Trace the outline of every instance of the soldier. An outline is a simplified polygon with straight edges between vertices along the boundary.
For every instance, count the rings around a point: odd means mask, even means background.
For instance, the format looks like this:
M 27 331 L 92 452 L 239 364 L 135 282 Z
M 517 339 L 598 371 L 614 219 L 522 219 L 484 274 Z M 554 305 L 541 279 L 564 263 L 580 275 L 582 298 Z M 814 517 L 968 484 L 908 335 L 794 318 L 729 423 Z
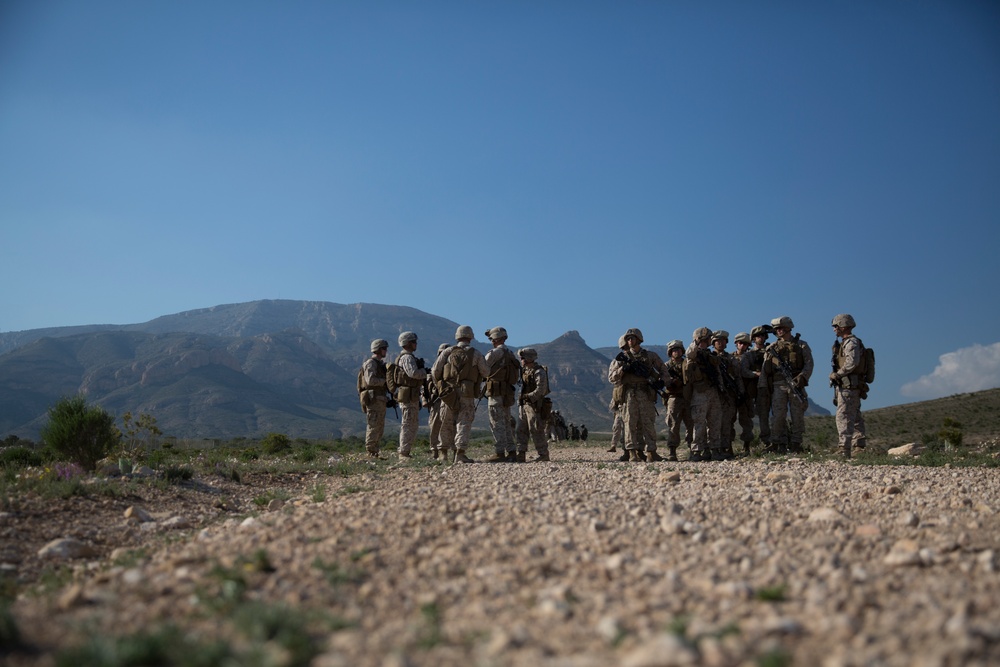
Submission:
M 487 462 L 514 462 L 516 458 L 516 444 L 512 424 L 511 408 L 514 404 L 515 388 L 520 376 L 521 366 L 516 356 L 505 344 L 508 337 L 507 331 L 502 327 L 495 327 L 485 332 L 494 347 L 484 357 L 489 370 L 485 385 L 485 394 L 488 398 L 488 414 L 495 445 L 495 454 Z
M 456 344 L 443 351 L 435 361 L 431 373 L 441 392 L 442 408 L 441 447 L 445 454 L 445 460 L 449 459 L 451 450 L 456 450 L 454 462 L 459 463 L 473 463 L 466 453 L 476 408 L 476 400 L 480 393 L 480 382 L 488 376 L 489 370 L 482 353 L 470 346 L 474 336 L 471 327 L 463 325 L 456 330 Z
M 668 380 L 665 388 L 666 398 L 666 422 L 668 433 L 668 446 L 669 450 L 668 461 L 678 461 L 677 452 L 680 442 L 681 424 L 685 426 L 685 440 L 690 449 L 693 435 L 693 425 L 689 409 L 684 397 L 683 367 L 685 351 L 681 340 L 671 340 L 667 346 L 668 359 L 666 363 Z
M 569 425 L 570 435 L 570 440 L 575 441 L 579 440 L 579 429 L 572 421 Z
M 722 444 L 721 397 L 723 390 L 719 367 L 720 359 L 709 352 L 712 331 L 705 326 L 693 331 L 692 342 L 687 351 L 684 363 L 684 395 L 689 407 L 693 424 L 693 441 L 691 447 L 690 461 L 723 460 Z
M 836 421 L 839 437 L 840 454 L 847 459 L 851 459 L 852 449 L 864 449 L 866 445 L 866 426 L 861 410 L 861 400 L 868 393 L 865 381 L 864 344 L 853 333 L 856 323 L 851 314 L 839 314 L 831 320 L 835 334 L 841 341 L 835 340 L 833 347 L 833 370 L 829 377 L 831 385 L 835 388 Z
M 624 448 L 624 424 L 621 407 L 622 402 L 621 389 L 621 385 L 616 385 L 613 390 L 612 398 L 609 407 L 613 415 L 611 446 L 607 451 L 612 453 L 616 451 L 618 445 L 622 445 L 623 451 L 623 456 L 621 460 L 628 461 L 628 452 Z M 624 352 L 628 347 L 625 341 L 624 336 L 620 336 L 618 342 L 619 349 Z
M 737 404 L 737 417 L 741 431 L 740 436 L 743 443 L 743 456 L 749 456 L 754 435 L 754 429 L 753 418 L 757 395 L 757 376 L 752 370 L 750 360 L 751 354 L 750 350 L 751 340 L 750 333 L 740 332 L 735 338 L 736 353 L 732 356 L 738 361 L 738 372 L 736 377 L 743 389 L 743 399 Z
M 656 451 L 655 402 L 657 394 L 665 385 L 666 366 L 656 353 L 642 348 L 643 337 L 639 328 L 630 328 L 623 334 L 629 350 L 621 352 L 610 364 L 608 378 L 613 385 L 620 386 L 623 399 L 623 417 L 625 425 L 625 445 L 630 461 L 658 461 L 663 459 Z M 645 455 L 641 452 L 641 443 L 645 443 Z
M 401 408 L 401 422 L 398 451 L 400 462 L 411 459 L 411 449 L 419 427 L 419 417 L 421 390 L 427 377 L 427 369 L 423 358 L 416 358 L 414 354 L 418 345 L 418 336 L 413 332 L 407 331 L 399 334 L 398 341 L 401 351 L 395 362 L 397 370 L 395 379 L 396 389 L 396 398 Z
M 441 406 L 440 393 L 429 372 L 424 383 L 425 404 L 429 413 L 428 421 L 431 452 L 434 459 L 444 458 L 441 446 Z M 437 350 L 437 359 L 443 351 L 449 347 L 446 343 L 442 343 Z
M 581 424 L 580 431 L 580 440 L 585 443 L 588 438 L 589 432 L 585 424 Z
M 367 422 L 365 440 L 366 450 L 370 458 L 385 460 L 380 454 L 380 445 L 384 430 L 386 411 L 389 397 L 386 382 L 386 366 L 384 362 L 389 344 L 385 339 L 375 339 L 370 344 L 371 356 L 363 363 L 358 376 L 358 387 L 361 403 Z
M 521 390 L 519 398 L 519 420 L 517 428 L 517 462 L 525 462 L 529 436 L 535 446 L 537 457 L 532 461 L 541 462 L 550 461 L 545 429 L 547 418 L 546 412 L 551 409 L 551 401 L 545 397 L 549 392 L 547 368 L 537 363 L 537 351 L 531 347 L 520 349 L 518 353 L 522 363 L 521 382 Z
M 766 382 L 766 377 L 762 371 L 768 335 L 774 331 L 769 324 L 754 327 L 751 331 L 751 336 L 753 343 L 753 348 L 746 353 L 747 370 L 755 376 L 754 390 L 756 399 L 753 409 L 758 421 L 760 441 L 766 450 L 770 444 L 770 394 Z
M 767 348 L 763 369 L 771 394 L 771 442 L 770 451 L 781 453 L 788 451 L 795 453 L 801 452 L 804 434 L 804 415 L 808 405 L 808 398 L 805 390 L 814 368 L 814 362 L 810 347 L 798 334 L 793 337 L 791 333 L 794 326 L 790 317 L 783 316 L 772 320 L 771 324 L 778 340 Z M 786 420 L 786 413 L 790 416 L 791 428 Z
M 740 377 L 739 361 L 726 350 L 729 340 L 729 333 L 725 330 L 718 330 L 713 332 L 711 342 L 713 349 L 712 353 L 719 358 L 719 369 L 723 387 L 721 406 L 721 434 L 723 458 L 730 460 L 734 458 L 733 443 L 735 439 L 735 425 L 738 409 L 738 405 L 743 399 L 743 389 Z

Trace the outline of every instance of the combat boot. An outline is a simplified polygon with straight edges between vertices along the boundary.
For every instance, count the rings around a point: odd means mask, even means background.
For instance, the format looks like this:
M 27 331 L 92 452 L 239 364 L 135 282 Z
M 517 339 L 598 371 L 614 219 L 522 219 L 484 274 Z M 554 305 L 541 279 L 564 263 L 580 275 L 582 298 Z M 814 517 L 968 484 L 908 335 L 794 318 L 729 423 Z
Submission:
M 551 461 L 547 449 L 546 451 L 538 453 L 537 457 L 533 459 L 533 462 L 546 462 Z
M 706 452 L 699 450 L 692 450 L 689 456 L 688 461 L 695 462 L 699 462 L 709 460 L 710 457 L 707 456 Z
M 748 458 L 751 454 L 751 446 L 749 442 L 745 442 L 743 446 L 743 456 Z
M 436 449 L 432 449 L 432 456 L 434 460 L 438 460 L 441 454 L 440 450 Z
M 629 461 L 630 459 L 629 450 L 627 450 L 623 449 L 623 453 L 622 454 L 618 459 L 618 461 L 625 462 Z
M 515 455 L 515 462 L 520 463 L 526 463 L 526 451 L 518 451 Z
M 617 446 L 613 445 L 607 450 L 607 452 L 612 453 L 616 452 L 616 447 Z
M 646 462 L 651 463 L 655 462 L 657 459 L 657 454 L 652 451 L 648 451 L 644 453 Z
M 631 462 L 644 462 L 645 458 L 638 450 L 632 449 L 634 450 L 628 450 L 629 458 L 628 460 Z
M 713 448 L 711 451 L 710 460 L 715 461 L 722 461 L 726 459 L 725 450 L 722 448 Z
M 666 460 L 673 462 L 678 462 L 677 451 L 677 446 L 673 446 L 669 448 L 669 454 Z
M 460 449 L 456 451 L 455 459 L 455 463 L 475 463 L 475 461 L 467 457 L 464 449 Z
M 508 460 L 507 456 L 505 452 L 496 452 L 491 458 L 487 459 L 486 463 L 496 463 L 507 462 Z

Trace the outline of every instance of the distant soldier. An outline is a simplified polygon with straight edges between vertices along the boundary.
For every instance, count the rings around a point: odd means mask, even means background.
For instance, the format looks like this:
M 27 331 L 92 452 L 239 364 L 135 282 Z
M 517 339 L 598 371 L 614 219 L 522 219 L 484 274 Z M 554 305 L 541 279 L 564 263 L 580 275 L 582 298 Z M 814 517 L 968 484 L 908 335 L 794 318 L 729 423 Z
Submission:
M 460 326 L 456 331 L 456 344 L 448 348 L 439 355 L 432 368 L 432 375 L 441 392 L 442 409 L 441 446 L 448 461 L 451 450 L 456 450 L 454 462 L 459 463 L 474 463 L 466 454 L 482 380 L 488 376 L 489 369 L 481 352 L 471 346 L 474 334 L 470 326 Z
M 687 350 L 684 365 L 684 387 L 685 397 L 690 408 L 694 431 L 690 461 L 723 460 L 722 443 L 722 424 L 721 397 L 724 390 L 719 369 L 720 359 L 709 352 L 712 331 L 706 327 L 700 327 L 693 332 L 692 343 Z
M 518 353 L 522 363 L 521 382 L 521 392 L 518 400 L 519 408 L 519 419 L 516 433 L 517 445 L 517 462 L 525 462 L 529 436 L 534 445 L 537 456 L 533 461 L 549 461 L 549 450 L 545 431 L 545 427 L 551 403 L 546 397 L 549 392 L 547 368 L 537 363 L 537 351 L 531 347 L 520 349 Z
M 835 388 L 836 421 L 838 432 L 840 453 L 844 458 L 851 459 L 852 449 L 864 449 L 866 445 L 866 426 L 861 410 L 861 401 L 866 393 L 864 344 L 853 333 L 856 323 L 851 314 L 839 314 L 831 320 L 835 334 L 840 340 L 835 340 L 833 347 L 833 370 L 829 377 L 831 385 Z
M 608 378 L 611 383 L 621 387 L 624 408 L 625 444 L 631 462 L 663 460 L 656 451 L 655 403 L 657 392 L 665 386 L 666 365 L 656 353 L 642 348 L 643 337 L 639 328 L 630 328 L 623 334 L 629 348 L 615 357 L 609 368 Z M 639 449 L 644 442 L 645 454 Z
M 751 368 L 751 337 L 749 333 L 740 332 L 735 338 L 736 353 L 732 356 L 738 360 L 738 369 L 737 380 L 743 388 L 743 400 L 737 404 L 737 419 L 741 428 L 740 436 L 743 443 L 743 455 L 748 456 L 751 451 L 751 445 L 754 438 L 754 425 L 753 420 L 757 395 L 757 384 L 758 378 Z
M 617 447 L 621 444 L 623 451 L 623 456 L 621 460 L 628 461 L 628 453 L 624 446 L 624 421 L 622 415 L 622 385 L 614 385 L 611 402 L 609 404 L 609 408 L 613 415 L 613 419 L 611 441 L 611 446 L 607 451 L 612 453 L 616 451 Z M 628 347 L 626 342 L 624 336 L 620 336 L 618 342 L 619 349 L 624 352 Z
M 425 403 L 429 414 L 428 421 L 430 446 L 432 455 L 435 460 L 443 457 L 443 451 L 441 447 L 441 405 L 440 392 L 430 372 L 425 380 L 424 389 Z M 438 348 L 437 353 L 438 358 L 449 346 L 443 342 Z
M 753 374 L 756 379 L 755 386 L 756 400 L 754 406 L 754 412 L 758 422 L 760 440 L 766 451 L 771 441 L 770 420 L 770 393 L 767 386 L 766 377 L 762 372 L 766 347 L 767 337 L 774 331 L 769 324 L 754 327 L 751 331 L 753 346 L 746 354 L 747 371 Z
M 570 440 L 575 441 L 579 440 L 579 432 L 578 428 L 572 421 L 569 425 L 570 435 Z
M 711 341 L 713 352 L 719 359 L 719 370 L 723 388 L 721 406 L 721 434 L 723 459 L 734 459 L 733 443 L 735 439 L 735 426 L 738 404 L 743 400 L 743 389 L 738 360 L 726 350 L 729 340 L 729 333 L 725 330 L 717 330 L 713 332 Z
M 790 317 L 784 316 L 772 320 L 771 324 L 778 340 L 767 348 L 763 369 L 771 392 L 771 409 L 772 413 L 771 430 L 771 451 L 782 453 L 789 451 L 795 453 L 801 452 L 804 435 L 804 417 L 808 404 L 808 397 L 805 390 L 814 368 L 814 362 L 810 346 L 797 335 L 792 336 L 793 323 Z M 790 429 L 786 415 L 790 418 Z
M 585 443 L 588 438 L 589 432 L 585 424 L 581 424 L 580 431 L 580 440 Z
M 495 446 L 495 454 L 487 462 L 514 462 L 516 458 L 516 444 L 512 422 L 511 408 L 515 401 L 516 386 L 520 379 L 521 365 L 517 357 L 505 344 L 508 337 L 506 329 L 502 327 L 494 327 L 485 333 L 494 347 L 485 355 L 485 361 L 489 370 L 484 387 L 485 394 L 488 398 L 488 413 Z
M 411 458 L 411 450 L 418 431 L 421 389 L 426 380 L 428 370 L 423 359 L 415 357 L 419 337 L 413 332 L 407 331 L 399 334 L 398 341 L 402 351 L 394 363 L 397 369 L 395 376 L 396 398 L 401 408 L 401 424 L 399 438 L 398 455 L 401 462 Z
M 684 397 L 684 390 L 683 367 L 685 351 L 681 340 L 671 340 L 667 346 L 668 361 L 666 361 L 667 375 L 667 383 L 665 387 L 666 399 L 665 407 L 669 454 L 667 461 L 677 461 L 677 450 L 681 440 L 680 435 L 682 423 L 685 428 L 685 439 L 689 449 L 692 443 L 693 431 L 693 426 L 688 404 Z
M 389 397 L 386 382 L 386 366 L 384 362 L 389 344 L 385 339 L 376 339 L 371 342 L 370 348 L 372 355 L 363 363 L 358 376 L 358 388 L 362 408 L 367 422 L 365 440 L 366 450 L 370 458 L 385 459 L 380 454 L 380 446 L 385 424 L 385 414 Z

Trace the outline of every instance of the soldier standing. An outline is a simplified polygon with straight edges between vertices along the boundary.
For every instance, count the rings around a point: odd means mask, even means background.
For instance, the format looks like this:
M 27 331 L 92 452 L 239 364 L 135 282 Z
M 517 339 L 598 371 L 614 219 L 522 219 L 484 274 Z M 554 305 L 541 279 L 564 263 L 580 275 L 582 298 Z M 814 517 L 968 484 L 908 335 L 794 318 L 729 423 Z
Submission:
M 719 367 L 720 359 L 708 351 L 713 331 L 706 327 L 700 327 L 693 332 L 692 342 L 687 351 L 684 363 L 684 395 L 690 409 L 694 432 L 689 461 L 723 460 L 721 398 L 723 390 Z
M 463 325 L 456 330 L 456 344 L 443 351 L 436 360 L 431 370 L 432 376 L 440 389 L 442 403 L 441 449 L 445 452 L 445 460 L 449 459 L 451 450 L 456 450 L 454 462 L 459 463 L 474 463 L 466 454 L 476 407 L 476 401 L 480 393 L 480 383 L 489 374 L 489 369 L 481 352 L 470 346 L 474 336 L 471 327 Z
M 763 370 L 771 391 L 771 451 L 801 453 L 804 434 L 804 415 L 808 405 L 808 398 L 805 390 L 814 368 L 814 362 L 810 347 L 799 335 L 792 336 L 793 323 L 790 317 L 784 316 L 772 320 L 771 324 L 778 340 L 767 348 Z M 785 415 L 790 417 L 790 429 Z
M 371 356 L 363 364 L 358 375 L 358 387 L 362 408 L 366 416 L 365 448 L 370 458 L 385 459 L 380 454 L 380 445 L 384 430 L 388 396 L 388 389 L 386 383 L 386 366 L 384 362 L 389 344 L 385 339 L 375 339 L 370 343 Z
M 751 331 L 751 336 L 753 343 L 753 348 L 746 353 L 746 361 L 749 371 L 754 375 L 754 392 L 757 398 L 753 407 L 758 421 L 760 441 L 766 450 L 770 445 L 771 440 L 770 421 L 770 394 L 766 382 L 766 377 L 762 372 L 767 339 L 772 330 L 770 324 L 754 327 Z
M 864 449 L 866 445 L 866 428 L 861 409 L 861 400 L 868 393 L 865 381 L 864 344 L 853 333 L 856 323 L 851 314 L 839 314 L 831 320 L 835 335 L 841 340 L 833 344 L 833 370 L 829 377 L 831 385 L 835 388 L 836 420 L 839 438 L 840 453 L 844 458 L 851 459 L 852 449 Z
M 625 446 L 631 462 L 663 460 L 656 452 L 655 401 L 657 394 L 665 385 L 666 366 L 656 353 L 642 348 L 643 337 L 639 328 L 630 328 L 623 334 L 629 350 L 621 352 L 610 364 L 608 378 L 611 383 L 622 388 L 625 430 Z M 641 443 L 645 443 L 645 455 L 641 452 Z
M 407 331 L 399 335 L 398 342 L 402 350 L 395 363 L 398 370 L 395 377 L 396 391 L 396 398 L 401 408 L 401 424 L 399 438 L 398 455 L 401 462 L 411 458 L 411 449 L 416 437 L 419 426 L 419 417 L 421 389 L 428 375 L 424 360 L 414 356 L 418 345 L 418 337 L 413 331 Z
M 442 457 L 441 438 L 441 403 L 439 390 L 429 372 L 424 383 L 425 402 L 429 415 L 428 420 L 430 445 L 432 456 L 436 460 Z M 437 351 L 437 357 L 449 346 L 442 342 Z
M 735 338 L 736 353 L 732 356 L 737 360 L 738 371 L 735 376 L 743 389 L 743 398 L 737 405 L 737 417 L 741 431 L 740 436 L 743 443 L 743 456 L 749 456 L 751 449 L 751 444 L 754 437 L 753 428 L 754 430 L 753 418 L 757 395 L 757 376 L 751 368 L 750 360 L 751 354 L 750 350 L 751 340 L 750 333 L 740 332 Z
M 516 356 L 505 344 L 508 337 L 507 331 L 502 327 L 495 327 L 485 332 L 494 347 L 485 356 L 486 365 L 489 369 L 485 384 L 485 394 L 488 398 L 488 414 L 495 445 L 495 454 L 487 462 L 514 462 L 516 458 L 516 444 L 512 424 L 511 408 L 514 404 L 515 388 L 520 376 L 521 366 Z
M 685 426 L 685 440 L 690 449 L 693 435 L 693 425 L 689 409 L 684 397 L 683 365 L 684 361 L 684 346 L 681 340 L 673 340 L 668 343 L 667 348 L 668 359 L 666 363 L 668 381 L 665 388 L 666 396 L 666 422 L 668 433 L 668 446 L 669 450 L 668 461 L 678 461 L 677 452 L 680 442 L 681 424 Z
M 614 385 L 612 397 L 609 407 L 613 415 L 613 419 L 611 441 L 611 446 L 607 451 L 612 453 L 616 451 L 617 446 L 621 445 L 623 450 L 623 456 L 621 460 L 628 461 L 628 453 L 624 446 L 624 423 L 621 410 L 622 404 L 621 385 Z M 624 336 L 620 336 L 618 342 L 618 346 L 621 351 L 625 351 L 629 347 L 625 341 Z
M 733 449 L 733 443 L 735 439 L 735 423 L 737 418 L 738 404 L 742 401 L 743 393 L 742 381 L 740 378 L 739 361 L 726 350 L 729 340 L 729 332 L 725 330 L 718 330 L 713 333 L 711 341 L 713 352 L 719 359 L 719 368 L 723 389 L 721 405 L 722 422 L 721 433 L 723 458 L 732 460 L 735 456 Z
M 522 363 L 521 380 L 521 390 L 519 398 L 519 419 L 516 436 L 518 449 L 516 458 L 517 462 L 525 462 L 529 436 L 533 443 L 538 456 L 532 461 L 550 461 L 545 429 L 547 418 L 546 396 L 549 392 L 547 368 L 537 363 L 537 351 L 531 347 L 520 349 L 518 353 Z

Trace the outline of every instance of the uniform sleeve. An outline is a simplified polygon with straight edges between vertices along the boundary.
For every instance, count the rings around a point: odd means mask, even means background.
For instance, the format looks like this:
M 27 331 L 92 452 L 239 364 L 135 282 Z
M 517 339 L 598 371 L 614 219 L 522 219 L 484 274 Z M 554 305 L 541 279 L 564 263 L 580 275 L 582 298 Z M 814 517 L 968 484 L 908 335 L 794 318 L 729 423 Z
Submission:
M 485 356 L 484 359 L 487 367 L 487 371 L 484 375 L 484 377 L 488 377 L 499 370 L 504 360 L 504 347 L 493 347 Z
M 536 405 L 541 401 L 548 392 L 548 385 L 547 374 L 544 369 L 539 366 L 534 369 L 533 373 L 535 381 L 535 389 L 526 396 L 527 400 Z
M 363 374 L 366 385 L 369 387 L 385 386 L 385 378 L 378 377 L 377 368 L 378 368 L 376 360 L 373 358 L 368 358 L 363 365 Z
M 651 364 L 656 371 L 658 372 L 660 380 L 666 384 L 670 382 L 670 378 L 666 364 L 663 361 L 655 352 L 650 351 L 649 353 L 651 360 Z
M 413 354 L 403 354 L 398 358 L 397 363 L 408 376 L 416 380 L 423 380 L 427 377 L 427 373 L 426 369 L 418 368 L 416 358 Z
M 851 336 L 844 341 L 841 349 L 844 365 L 836 371 L 841 377 L 853 374 L 860 365 L 862 356 L 861 347 L 855 337 Z
M 489 377 L 490 373 L 490 369 L 486 362 L 485 357 L 477 350 L 473 348 L 475 362 L 480 373 L 483 378 Z
M 443 375 L 443 370 L 444 366 L 447 362 L 447 360 L 450 355 L 451 348 L 447 348 L 442 353 L 438 355 L 431 369 L 431 376 L 435 379 L 440 379 Z
M 608 379 L 611 384 L 619 384 L 621 381 L 624 374 L 622 363 L 616 359 L 610 363 L 608 374 Z
M 807 382 L 810 379 L 814 369 L 814 361 L 811 349 L 808 344 L 803 341 L 800 341 L 803 354 L 803 367 L 801 374 Z

